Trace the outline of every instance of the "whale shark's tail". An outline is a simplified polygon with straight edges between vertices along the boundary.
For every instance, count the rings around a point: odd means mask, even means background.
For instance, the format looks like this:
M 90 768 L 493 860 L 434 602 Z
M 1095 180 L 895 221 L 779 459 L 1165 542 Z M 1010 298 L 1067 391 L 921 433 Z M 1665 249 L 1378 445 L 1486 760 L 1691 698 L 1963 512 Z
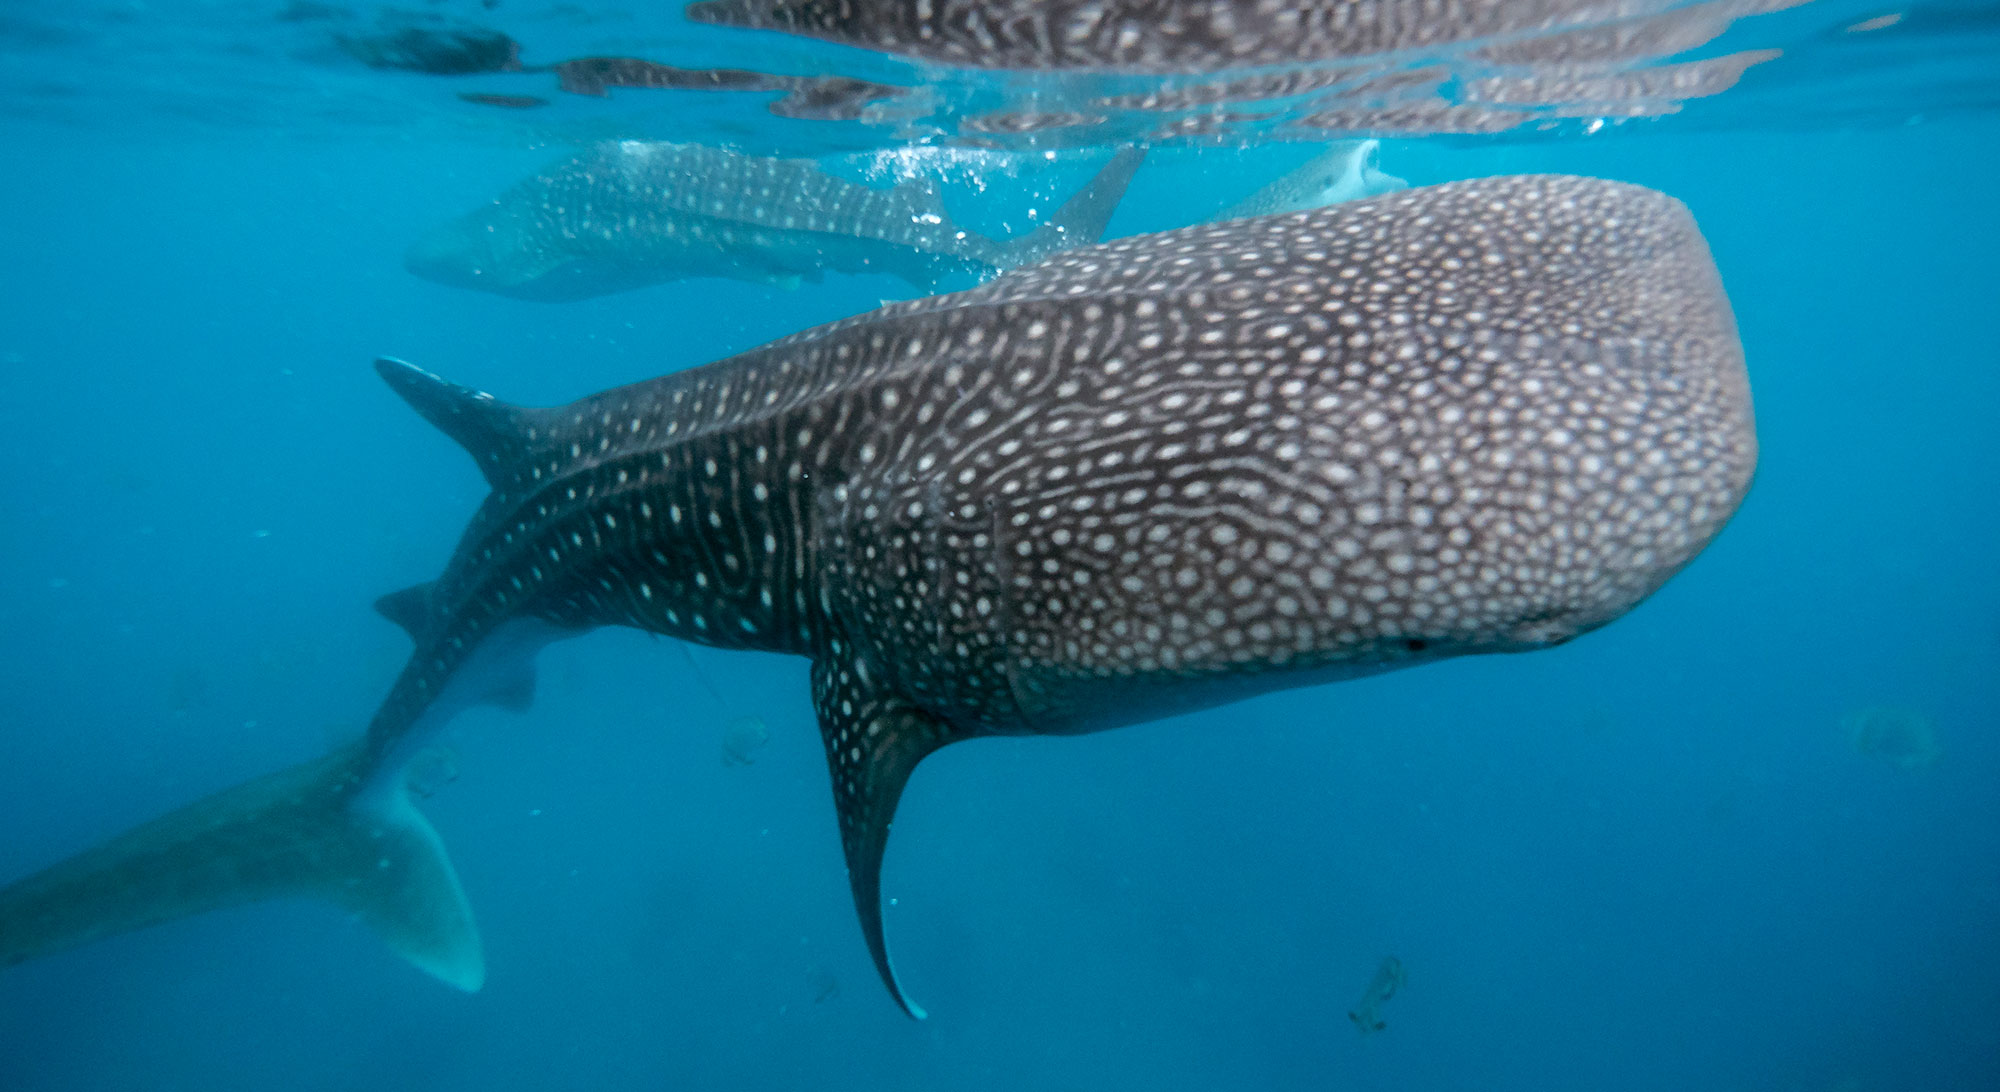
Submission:
M 308 896 L 328 901 L 361 919 L 404 959 L 461 990 L 477 990 L 485 980 L 481 944 L 463 892 L 436 833 L 402 791 L 362 794 L 358 744 L 318 759 L 229 788 L 127 832 L 0 890 L 0 967 L 110 935 L 234 905 L 283 896 Z

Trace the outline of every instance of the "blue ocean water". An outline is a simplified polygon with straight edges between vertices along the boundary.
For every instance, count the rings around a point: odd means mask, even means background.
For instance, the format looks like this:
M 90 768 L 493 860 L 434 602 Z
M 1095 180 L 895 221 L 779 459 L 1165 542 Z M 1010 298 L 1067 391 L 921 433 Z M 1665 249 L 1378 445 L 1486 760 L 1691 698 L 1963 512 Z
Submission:
M 270 902 L 120 936 L 0 972 L 0 1089 L 527 1089 L 531 1088 L 1980 1090 L 2000 1087 L 2000 598 L 1991 556 L 2000 532 L 2000 351 L 1990 333 L 2000 294 L 1992 169 L 2000 112 L 1925 100 L 1924 54 L 1864 110 L 1673 117 L 1534 139 L 1408 138 L 1385 141 L 1383 165 L 1417 184 L 1496 173 L 1559 170 L 1643 182 L 1684 200 L 1702 224 L 1738 315 L 1755 391 L 1763 459 L 1748 503 L 1710 550 L 1626 620 L 1551 652 L 1448 662 L 1094 736 L 969 741 L 929 759 L 904 797 L 884 879 L 899 971 L 932 1018 L 912 1023 L 884 996 L 855 927 L 802 660 L 694 648 L 611 630 L 548 649 L 530 713 L 475 709 L 457 723 L 458 779 L 422 804 L 449 843 L 487 942 L 489 984 L 463 996 L 412 972 L 357 924 L 315 903 Z M 0 524 L 0 878 L 19 876 L 199 795 L 319 753 L 360 730 L 408 651 L 407 639 L 368 608 L 377 595 L 433 576 L 485 490 L 471 463 L 382 386 L 367 362 L 389 353 L 520 402 L 551 403 L 707 361 L 910 292 L 889 278 L 837 277 L 796 291 L 705 279 L 563 305 L 532 304 L 420 282 L 398 265 L 409 241 L 583 139 L 505 123 L 240 119 L 91 101 L 72 114 L 15 108 L 0 123 L 0 440 L 10 517 Z M 1111 225 L 1114 235 L 1171 225 L 1206 190 L 1221 204 L 1292 149 L 1213 146 L 1156 152 Z M 1936 761 L 1911 770 L 1857 749 L 1845 721 L 1874 706 L 1915 710 L 1936 727 Z M 1345 1016 L 1384 956 L 1408 968 L 1380 1033 L 1361 1037 Z M 724 728 L 743 715 L 767 722 L 771 740 L 746 767 L 722 762 Z M 36 55 L 98 47 L 90 26 Z M 349 84 L 417 78 L 329 69 Z

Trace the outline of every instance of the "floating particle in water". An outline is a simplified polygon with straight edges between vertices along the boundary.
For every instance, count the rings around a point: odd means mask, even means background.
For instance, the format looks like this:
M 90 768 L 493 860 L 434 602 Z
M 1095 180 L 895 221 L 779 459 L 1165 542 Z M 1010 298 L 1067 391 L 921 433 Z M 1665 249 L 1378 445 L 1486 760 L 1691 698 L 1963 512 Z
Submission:
M 744 716 L 732 719 L 725 730 L 722 741 L 722 759 L 725 766 L 746 766 L 753 763 L 755 752 L 768 742 L 769 736 L 768 730 L 762 719 L 754 716 Z
M 1386 1025 L 1380 1014 L 1380 1009 L 1405 983 L 1407 975 L 1398 957 L 1389 956 L 1384 958 L 1355 1008 L 1347 1014 L 1363 1035 L 1384 1029 Z
M 1868 707 L 1848 713 L 1841 721 L 1851 743 L 1857 752 L 1878 757 L 1906 770 L 1926 768 L 1936 763 L 1941 754 L 1933 723 L 1921 713 L 1897 707 Z

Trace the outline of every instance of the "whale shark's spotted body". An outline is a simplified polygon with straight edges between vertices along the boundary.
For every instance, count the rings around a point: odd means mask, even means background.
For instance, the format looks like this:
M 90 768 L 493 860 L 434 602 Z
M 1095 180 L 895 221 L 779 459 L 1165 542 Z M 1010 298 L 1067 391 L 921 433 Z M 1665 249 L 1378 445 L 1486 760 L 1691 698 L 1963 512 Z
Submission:
M 693 277 L 727 277 L 792 287 L 830 272 L 890 274 L 932 291 L 945 279 L 982 277 L 1100 239 L 1145 152 L 1124 147 L 1035 230 L 1003 242 L 957 225 L 930 183 L 913 181 L 883 190 L 847 181 L 806 160 L 761 157 L 697 145 L 628 140 L 600 144 L 523 180 L 489 203 L 425 235 L 405 255 L 405 268 L 432 281 L 526 299 L 561 302 Z
M 397 390 L 472 452 L 494 487 L 441 578 L 381 604 L 417 640 L 416 652 L 356 748 L 212 798 L 0 893 L 0 962 L 229 901 L 304 888 L 358 909 L 407 957 L 461 986 L 480 981 L 478 943 L 442 850 L 407 800 L 400 773 L 434 725 L 470 701 L 518 699 L 525 660 L 541 642 L 598 625 L 626 625 L 713 644 L 808 655 L 854 894 L 871 954 L 901 1003 L 881 932 L 877 876 L 892 813 L 910 771 L 934 749 L 974 735 L 1087 732 L 1262 692 L 1469 653 L 1544 648 L 1613 620 L 1658 587 L 1715 536 L 1748 488 L 1757 449 L 1733 319 L 1703 240 L 1678 202 L 1632 185 L 1552 176 L 1485 179 L 1414 190 L 1305 213 L 1196 227 L 1069 252 L 967 292 L 891 306 L 710 365 L 547 409 L 514 408 L 393 361 L 380 366 Z M 245 852 L 268 823 L 256 870 L 161 888 L 147 879 Z

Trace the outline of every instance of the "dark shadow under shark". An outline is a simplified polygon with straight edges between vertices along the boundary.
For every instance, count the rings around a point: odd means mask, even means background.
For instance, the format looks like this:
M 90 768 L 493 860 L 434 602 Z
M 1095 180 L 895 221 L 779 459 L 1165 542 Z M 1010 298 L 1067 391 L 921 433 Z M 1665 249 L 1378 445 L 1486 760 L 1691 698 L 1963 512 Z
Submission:
M 709 365 L 550 408 L 515 407 L 393 360 L 377 367 L 398 394 L 471 453 L 493 488 L 439 578 L 380 601 L 416 647 L 361 740 L 322 758 L 211 796 L 0 890 L 0 966 L 183 915 L 277 895 L 317 896 L 359 916 L 409 962 L 465 990 L 483 983 L 484 960 L 471 913 L 437 835 L 413 806 L 408 772 L 455 712 L 475 703 L 526 704 L 532 656 L 547 642 L 616 624 L 720 646 L 806 655 L 862 936 L 897 1003 L 918 1016 L 891 969 L 880 918 L 879 868 L 899 794 L 921 759 L 951 742 L 984 735 L 1091 732 L 1249 696 L 1469 654 L 1544 649 L 1615 620 L 1660 586 L 1715 536 L 1746 493 L 1757 457 L 1751 403 L 1733 318 L 1705 243 L 1684 207 L 1652 190 L 1577 177 L 1530 176 L 1461 181 L 1299 213 L 1199 226 L 1068 252 L 962 293 L 883 307 Z

